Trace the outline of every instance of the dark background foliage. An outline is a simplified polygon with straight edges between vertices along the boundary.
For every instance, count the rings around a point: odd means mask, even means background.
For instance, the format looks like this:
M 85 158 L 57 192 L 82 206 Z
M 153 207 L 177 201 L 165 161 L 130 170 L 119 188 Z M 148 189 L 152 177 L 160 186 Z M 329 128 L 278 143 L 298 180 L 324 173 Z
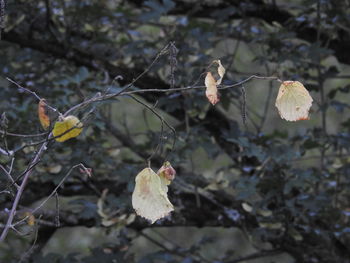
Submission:
M 117 92 L 147 69 L 146 73 L 130 89 L 169 89 L 174 75 L 175 87 L 193 86 L 213 59 L 220 59 L 228 71 L 222 84 L 231 85 L 254 74 L 302 81 L 314 99 L 310 120 L 292 123 L 280 119 L 273 104 L 278 90 L 278 82 L 267 80 L 253 80 L 245 84 L 247 123 L 243 125 L 241 106 L 243 101 L 240 87 L 222 90 L 220 103 L 213 107 L 206 100 L 203 89 L 164 93 L 146 92 L 137 96 L 148 106 L 156 105 L 157 111 L 176 128 L 177 136 L 175 148 L 171 150 L 173 134 L 167 127 L 163 134 L 164 142 L 150 164 L 157 170 L 166 157 L 178 172 L 177 177 L 170 187 L 168 194 L 176 209 L 170 216 L 151 225 L 145 220 L 134 216 L 131 199 L 135 175 L 147 165 L 147 159 L 154 151 L 159 141 L 161 123 L 148 109 L 126 96 L 94 104 L 75 112 L 77 116 L 86 118 L 83 135 L 63 143 L 51 143 L 29 179 L 19 205 L 15 220 L 21 219 L 49 195 L 72 166 L 81 163 L 93 169 L 93 176 L 89 178 L 75 169 L 59 190 L 57 196 L 35 214 L 35 225 L 25 224 L 12 231 L 0 245 L 1 262 L 218 262 L 350 262 L 350 197 L 349 120 L 350 1 L 310 0 L 185 1 L 159 0 L 140 1 L 96 0 L 7 0 L 0 46 L 0 110 L 2 114 L 0 148 L 16 150 L 12 173 L 14 179 L 21 175 L 38 149 L 35 143 L 46 137 L 18 137 L 3 133 L 30 134 L 42 133 L 37 114 L 37 99 L 7 81 L 7 76 L 43 97 L 62 112 L 100 92 Z M 1 224 L 3 228 L 17 190 L 0 169 Z M 176 57 L 163 54 L 152 67 L 148 68 L 161 49 L 173 40 L 178 51 Z M 0 162 L 7 170 L 11 165 L 11 158 L 2 153 Z M 177 68 L 173 75 L 170 67 L 175 63 Z M 197 84 L 203 85 L 203 76 Z M 112 83 L 116 76 L 122 77 Z

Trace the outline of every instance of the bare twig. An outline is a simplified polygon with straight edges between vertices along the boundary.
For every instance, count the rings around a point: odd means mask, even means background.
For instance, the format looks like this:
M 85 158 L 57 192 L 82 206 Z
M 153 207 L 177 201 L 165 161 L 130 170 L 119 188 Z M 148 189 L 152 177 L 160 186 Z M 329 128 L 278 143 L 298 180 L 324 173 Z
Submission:
M 19 89 L 24 91 L 30 94 L 36 98 L 36 99 L 40 101 L 42 98 L 35 93 L 37 92 L 34 92 L 22 86 L 15 81 L 11 79 L 8 77 L 6 77 L 7 80 L 12 83 L 16 85 Z M 52 111 L 56 112 L 61 116 L 63 115 L 55 108 L 46 103 L 46 106 L 52 110 Z
M 158 150 L 161 145 L 163 140 L 164 124 L 173 132 L 173 142 L 172 147 L 170 153 L 174 149 L 176 141 L 176 132 L 174 128 L 156 111 L 155 111 L 154 107 L 151 107 L 146 104 L 139 99 L 134 96 L 130 95 L 130 97 L 148 109 L 154 114 L 158 117 L 161 122 L 161 132 L 159 138 L 159 143 L 158 143 L 156 148 L 152 154 L 148 157 L 147 161 L 150 162 L 153 157 L 158 151 Z
M 62 115 L 67 117 L 72 112 L 84 107 L 93 103 L 104 101 L 120 96 L 127 95 L 131 95 L 141 93 L 157 92 L 162 93 L 181 91 L 196 89 L 205 89 L 205 86 L 190 86 L 178 88 L 162 89 L 139 89 L 131 91 L 125 91 L 129 88 L 141 77 L 139 76 L 126 86 L 119 91 L 115 93 L 101 95 L 97 95 L 78 104 L 72 107 Z M 254 79 L 270 80 L 274 80 L 282 82 L 278 77 L 272 76 L 268 77 L 266 76 L 262 76 L 252 75 L 247 78 L 241 81 L 231 85 L 222 85 L 217 89 L 225 89 L 237 87 L 241 86 L 246 83 Z M 158 56 L 152 63 L 154 64 Z M 149 66 L 147 70 L 151 69 Z M 146 73 L 144 71 L 141 75 Z
M 38 238 L 39 226 L 38 222 L 36 222 L 35 233 L 34 241 L 33 242 L 30 248 L 24 253 L 19 261 L 19 263 L 22 262 L 24 262 L 27 258 L 33 251 L 34 249 Z
M 83 169 L 88 169 L 81 163 L 71 167 L 67 173 L 61 180 L 48 197 L 44 200 L 34 209 L 31 212 L 33 215 L 45 205 L 49 199 L 57 193 L 57 191 L 62 185 L 68 177 L 69 177 L 73 170 L 79 167 L 80 167 Z M 24 218 L 13 224 L 13 226 L 15 226 L 19 224 L 28 219 L 28 216 L 24 217 Z
M 12 156 L 14 152 L 13 151 L 9 151 L 5 150 L 0 147 L 0 154 L 7 156 Z
M 14 180 L 11 175 L 13 167 L 13 165 L 15 158 L 12 158 L 10 167 L 8 171 L 0 164 L 0 168 L 4 171 L 8 178 L 14 186 L 18 189 L 19 189 L 19 186 L 18 185 Z
M 27 182 L 33 170 L 34 169 L 29 169 L 25 174 L 22 182 L 19 189 L 18 190 L 14 201 L 11 208 L 8 219 L 2 233 L 0 237 L 0 242 L 4 241 L 10 228 L 13 228 L 12 224 L 16 211 L 19 201 L 22 195 Z M 40 147 L 34 158 L 31 163 L 30 166 L 32 166 L 32 164 L 37 163 L 45 151 L 46 151 L 48 142 L 44 142 Z
M 28 138 L 31 137 L 36 137 L 45 136 L 49 133 L 46 132 L 37 134 L 18 134 L 14 133 L 6 132 L 2 130 L 0 130 L 0 134 L 6 134 L 7 136 L 20 137 Z
M 161 248 L 171 254 L 177 255 L 182 257 L 186 257 L 187 255 L 187 253 L 180 251 L 184 249 L 177 247 L 174 249 L 170 249 L 162 243 L 158 241 L 152 237 L 140 231 L 139 234 L 148 240 Z M 204 262 L 209 263 L 210 261 L 200 255 L 199 256 L 197 252 L 196 255 L 202 262 Z

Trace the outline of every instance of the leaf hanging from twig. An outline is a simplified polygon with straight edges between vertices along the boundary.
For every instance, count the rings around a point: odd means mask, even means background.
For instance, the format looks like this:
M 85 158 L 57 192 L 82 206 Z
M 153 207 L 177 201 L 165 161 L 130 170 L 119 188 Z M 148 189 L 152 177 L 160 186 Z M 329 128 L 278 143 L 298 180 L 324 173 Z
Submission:
M 214 105 L 219 102 L 219 95 L 218 91 L 217 86 L 220 85 L 224 76 L 226 71 L 224 67 L 222 65 L 220 60 L 215 60 L 211 63 L 213 64 L 214 63 L 218 64 L 217 73 L 219 76 L 219 77 L 216 81 L 211 72 L 207 72 L 207 74 L 205 80 L 206 92 L 206 96 L 212 105 Z
M 81 132 L 83 127 L 83 125 L 78 118 L 72 115 L 65 117 L 55 123 L 53 131 L 52 131 L 54 136 L 56 141 L 61 142 L 63 142 L 71 138 L 77 137 Z
M 313 100 L 309 93 L 303 85 L 303 84 L 298 81 L 284 81 L 280 86 L 278 94 L 275 105 L 279 112 L 280 117 L 288 121 L 309 120 L 309 111 L 312 105 Z
M 50 117 L 49 117 L 47 104 L 45 99 L 41 99 L 39 102 L 38 107 L 38 114 L 39 120 L 43 128 L 46 130 L 49 128 L 50 124 Z
M 212 72 L 207 72 L 207 74 L 205 80 L 206 92 L 206 96 L 211 104 L 214 105 L 218 102 L 219 102 L 219 98 L 218 91 L 215 79 L 214 78 L 211 73 Z
M 147 219 L 151 221 L 152 224 L 157 220 L 166 216 L 174 209 L 167 196 L 168 187 L 165 180 L 161 180 L 161 177 L 154 172 L 151 168 L 145 168 L 136 176 L 135 183 L 135 187 L 134 191 L 132 195 L 132 203 L 133 207 L 138 215 Z

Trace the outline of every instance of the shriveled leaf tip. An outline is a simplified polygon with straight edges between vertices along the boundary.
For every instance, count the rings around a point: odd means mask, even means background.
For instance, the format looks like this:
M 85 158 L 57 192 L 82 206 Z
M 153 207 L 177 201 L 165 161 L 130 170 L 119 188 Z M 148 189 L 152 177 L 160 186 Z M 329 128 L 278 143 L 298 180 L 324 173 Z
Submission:
M 158 171 L 157 174 L 161 177 L 162 177 L 166 180 L 166 184 L 169 185 L 175 178 L 176 173 L 175 169 L 171 166 L 170 162 L 166 161 Z
M 224 76 L 226 71 L 222 64 L 221 65 L 221 61 L 219 60 L 215 60 L 214 63 L 215 61 L 218 65 L 218 69 L 217 70 L 220 77 L 216 82 L 217 85 L 220 85 Z

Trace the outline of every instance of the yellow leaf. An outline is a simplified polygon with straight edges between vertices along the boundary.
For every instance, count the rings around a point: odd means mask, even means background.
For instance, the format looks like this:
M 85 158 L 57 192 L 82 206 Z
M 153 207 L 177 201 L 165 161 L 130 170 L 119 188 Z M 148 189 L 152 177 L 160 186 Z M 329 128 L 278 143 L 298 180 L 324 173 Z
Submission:
M 61 120 L 57 121 L 54 126 L 53 133 L 54 137 L 58 137 L 54 139 L 59 142 L 63 142 L 71 138 L 77 137 L 81 132 L 83 127 L 83 125 L 77 117 L 71 115 L 66 117 L 65 117 Z
M 152 224 L 157 220 L 166 216 L 174 209 L 167 196 L 168 187 L 167 186 L 165 180 L 161 180 L 162 177 L 158 176 L 151 168 L 145 168 L 136 176 L 135 183 L 135 187 L 134 191 L 132 195 L 132 203 L 133 207 L 138 215 L 147 219 L 151 221 Z
M 45 99 L 41 99 L 39 102 L 38 107 L 38 115 L 40 122 L 42 126 L 45 130 L 49 128 L 50 124 L 50 119 L 48 113 L 48 109 L 47 104 Z
M 29 226 L 33 226 L 35 223 L 35 219 L 34 215 L 29 212 L 25 212 L 24 215 L 24 217 L 28 217 L 27 220 L 27 222 Z
M 313 100 L 309 93 L 303 85 L 303 84 L 297 81 L 284 81 L 280 86 L 278 94 L 275 105 L 279 112 L 281 118 L 290 121 L 306 120 L 309 119 L 309 111 L 312 105 Z
M 212 72 L 207 72 L 207 74 L 205 80 L 206 92 L 206 96 L 212 105 L 215 105 L 219 100 L 217 86 L 216 82 L 214 78 L 211 73 Z

